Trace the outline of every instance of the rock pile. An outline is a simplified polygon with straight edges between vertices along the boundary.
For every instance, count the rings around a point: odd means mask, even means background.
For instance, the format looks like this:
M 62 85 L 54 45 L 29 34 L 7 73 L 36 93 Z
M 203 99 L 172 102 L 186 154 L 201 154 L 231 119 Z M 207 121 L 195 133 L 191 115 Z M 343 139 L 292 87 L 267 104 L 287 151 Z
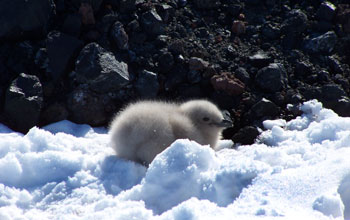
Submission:
M 303 101 L 316 98 L 343 116 L 350 116 L 349 80 L 350 68 L 350 3 L 346 0 L 321 1 L 277 0 L 129 0 L 75 0 L 71 1 L 51 0 L 24 1 L 19 0 L 2 0 L 0 4 L 0 115 L 0 121 L 21 132 L 25 132 L 34 125 L 40 126 L 65 119 L 97 126 L 107 125 L 112 115 L 128 102 L 138 99 L 151 98 L 175 100 L 184 100 L 192 98 L 209 98 L 228 111 L 235 124 L 233 128 L 225 130 L 224 136 L 238 142 L 248 144 L 254 141 L 263 120 L 279 117 L 288 118 L 295 117 L 299 112 L 286 107 L 288 103 L 296 106 Z

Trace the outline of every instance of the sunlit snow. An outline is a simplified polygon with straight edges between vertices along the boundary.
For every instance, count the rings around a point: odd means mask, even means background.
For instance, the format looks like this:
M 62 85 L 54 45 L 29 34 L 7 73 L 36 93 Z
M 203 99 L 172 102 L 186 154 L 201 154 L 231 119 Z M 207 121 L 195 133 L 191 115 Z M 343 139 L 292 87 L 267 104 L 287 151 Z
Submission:
M 350 219 L 350 118 L 340 117 L 332 111 L 324 108 L 318 101 L 308 101 L 301 108 L 304 114 L 291 121 L 277 120 L 264 121 L 264 125 L 267 130 L 260 135 L 258 143 L 248 146 L 240 146 L 236 150 L 228 148 L 232 143 L 227 140 L 221 141 L 220 150 L 215 152 L 207 146 L 202 146 L 190 140 L 178 140 L 155 158 L 148 169 L 138 164 L 117 158 L 109 145 L 107 130 L 63 121 L 41 128 L 33 128 L 25 135 L 14 132 L 0 123 L 0 220 L 25 219 L 126 219 L 260 219 L 264 217 L 271 219 Z

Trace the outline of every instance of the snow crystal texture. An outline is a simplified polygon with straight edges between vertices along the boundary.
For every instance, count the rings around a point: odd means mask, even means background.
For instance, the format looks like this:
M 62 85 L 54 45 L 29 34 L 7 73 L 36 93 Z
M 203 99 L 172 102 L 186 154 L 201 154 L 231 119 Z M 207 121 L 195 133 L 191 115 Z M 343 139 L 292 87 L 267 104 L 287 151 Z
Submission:
M 248 146 L 240 146 L 236 150 L 228 148 L 232 142 L 225 140 L 221 141 L 221 146 L 217 152 L 206 146 L 202 146 L 190 140 L 178 140 L 155 158 L 148 169 L 136 163 L 117 158 L 109 145 L 107 131 L 102 128 L 92 128 L 87 125 L 78 125 L 65 120 L 40 129 L 35 127 L 25 135 L 15 132 L 0 123 L 0 220 L 25 219 L 169 219 L 258 219 L 262 217 L 272 219 L 350 219 L 350 118 L 340 117 L 331 110 L 323 108 L 321 103 L 314 100 L 303 104 L 301 108 L 304 114 L 290 121 L 278 120 L 270 120 L 263 123 L 266 130 L 261 133 L 258 143 Z

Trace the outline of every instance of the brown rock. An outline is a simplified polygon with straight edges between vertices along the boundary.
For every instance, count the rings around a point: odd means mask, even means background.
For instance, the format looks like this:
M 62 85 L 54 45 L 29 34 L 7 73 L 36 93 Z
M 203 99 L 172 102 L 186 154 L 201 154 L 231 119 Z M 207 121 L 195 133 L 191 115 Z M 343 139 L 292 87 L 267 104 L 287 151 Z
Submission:
M 209 65 L 209 63 L 208 62 L 203 60 L 203 59 L 196 57 L 191 57 L 189 61 L 189 68 L 190 70 L 194 70 L 198 71 L 206 69 Z
M 81 3 L 81 5 L 79 9 L 79 14 L 81 15 L 82 23 L 82 24 L 86 25 L 90 25 L 95 24 L 95 20 L 92 6 L 88 3 Z
M 216 75 L 211 78 L 211 83 L 213 86 L 215 90 L 222 91 L 228 94 L 228 95 L 235 96 L 242 94 L 245 90 L 245 86 L 243 82 L 236 78 L 234 76 L 227 72 L 225 72 L 220 75 Z
M 242 21 L 237 20 L 233 22 L 232 26 L 231 30 L 232 28 L 232 32 L 238 35 L 244 34 L 246 30 L 245 23 Z

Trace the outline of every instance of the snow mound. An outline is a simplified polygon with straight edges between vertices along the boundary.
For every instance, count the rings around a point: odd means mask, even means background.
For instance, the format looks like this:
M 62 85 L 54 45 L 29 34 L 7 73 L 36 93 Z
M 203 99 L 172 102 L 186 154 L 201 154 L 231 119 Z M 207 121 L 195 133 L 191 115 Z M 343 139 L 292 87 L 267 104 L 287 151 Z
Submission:
M 263 217 L 270 219 L 350 219 L 350 118 L 340 117 L 330 110 L 323 108 L 321 103 L 314 100 L 305 103 L 300 107 L 304 114 L 290 121 L 279 120 L 265 121 L 264 125 L 267 130 L 262 132 L 258 143 L 248 146 L 241 146 L 235 150 L 230 148 L 232 142 L 224 140 L 216 152 L 207 146 L 202 146 L 190 140 L 177 140 L 168 148 L 157 156 L 148 168 L 116 157 L 109 146 L 107 130 L 103 128 L 92 128 L 87 125 L 78 125 L 68 121 L 62 121 L 45 127 L 41 129 L 34 127 L 25 135 L 14 132 L 0 124 L 0 220 L 29 219 L 161 219 L 259 219 Z
M 202 146 L 193 141 L 185 140 L 177 140 L 167 149 L 156 157 L 150 165 L 145 177 L 140 185 L 124 193 L 121 197 L 124 199 L 139 200 L 143 200 L 148 208 L 152 209 L 155 213 L 159 214 L 193 197 L 200 199 L 206 199 L 217 204 L 219 206 L 226 206 L 234 201 L 239 195 L 243 188 L 247 187 L 262 169 L 256 167 L 252 164 L 243 168 L 231 166 L 228 164 L 220 163 L 213 150 L 207 146 Z

